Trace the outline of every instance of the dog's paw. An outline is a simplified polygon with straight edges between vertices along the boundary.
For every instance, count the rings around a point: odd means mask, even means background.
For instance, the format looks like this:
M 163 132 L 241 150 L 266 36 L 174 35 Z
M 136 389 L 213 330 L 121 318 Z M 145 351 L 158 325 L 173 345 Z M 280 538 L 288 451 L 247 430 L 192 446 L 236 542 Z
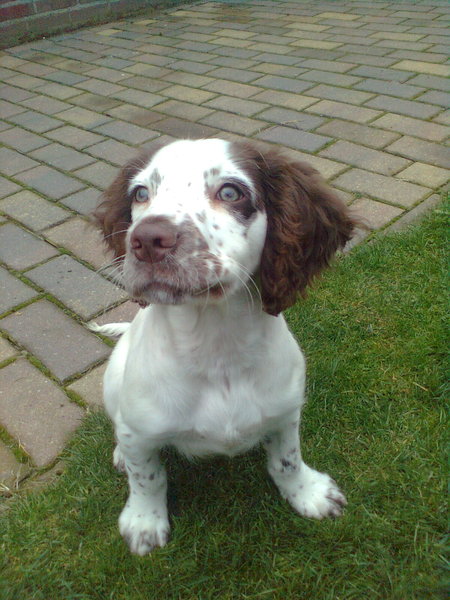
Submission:
M 169 538 L 170 527 L 166 518 L 158 514 L 158 511 L 154 510 L 149 513 L 141 513 L 132 509 L 127 503 L 120 516 L 119 521 L 119 531 L 129 547 L 131 552 L 138 555 L 143 556 L 150 553 L 155 547 L 163 547 L 167 542 Z
M 342 515 L 343 510 L 347 502 L 346 498 L 339 488 L 334 480 L 328 475 L 314 470 L 307 467 L 307 471 L 303 475 L 299 484 L 294 489 L 290 490 L 286 497 L 295 510 L 303 516 L 316 519 L 322 519 L 327 517 L 336 518 Z
M 126 472 L 125 461 L 121 451 L 118 445 L 117 445 L 114 450 L 113 455 L 113 464 L 117 471 L 124 473 Z

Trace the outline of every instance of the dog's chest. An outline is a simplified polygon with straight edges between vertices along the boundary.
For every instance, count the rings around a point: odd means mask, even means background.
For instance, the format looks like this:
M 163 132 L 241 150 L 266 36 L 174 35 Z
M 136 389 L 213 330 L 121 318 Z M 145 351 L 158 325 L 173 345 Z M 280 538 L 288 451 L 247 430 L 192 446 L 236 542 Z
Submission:
M 301 394 L 301 382 L 299 376 L 297 349 L 284 329 L 275 328 L 265 332 L 261 328 L 232 327 L 219 329 L 210 325 L 205 332 L 183 332 L 182 328 L 171 328 L 171 335 L 161 330 L 160 323 L 153 322 L 150 336 L 141 332 L 130 340 L 123 340 L 129 345 L 125 352 L 127 356 L 123 371 L 121 409 L 122 417 L 134 429 L 164 445 L 170 444 L 189 455 L 201 455 L 217 453 L 232 455 L 254 446 L 277 420 L 298 405 Z M 285 342 L 275 344 L 278 350 L 274 350 L 275 337 Z M 290 348 L 286 356 L 282 356 L 284 347 Z

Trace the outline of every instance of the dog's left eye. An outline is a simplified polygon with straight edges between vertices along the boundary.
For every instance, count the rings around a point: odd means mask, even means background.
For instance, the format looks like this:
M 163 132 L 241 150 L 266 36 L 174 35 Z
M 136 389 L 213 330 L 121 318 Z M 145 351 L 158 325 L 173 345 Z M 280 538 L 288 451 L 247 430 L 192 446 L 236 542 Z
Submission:
M 239 200 L 243 197 L 243 193 L 236 185 L 226 184 L 221 187 L 218 193 L 218 198 L 225 202 L 235 202 Z
M 138 202 L 147 202 L 149 199 L 149 193 L 147 188 L 143 186 L 140 186 L 135 190 L 134 195 L 134 199 Z

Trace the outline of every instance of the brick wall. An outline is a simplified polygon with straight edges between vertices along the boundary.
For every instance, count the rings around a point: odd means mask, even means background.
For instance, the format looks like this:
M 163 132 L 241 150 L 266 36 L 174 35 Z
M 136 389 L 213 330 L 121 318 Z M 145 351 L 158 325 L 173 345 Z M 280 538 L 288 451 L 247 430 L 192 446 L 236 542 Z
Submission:
M 77 28 L 84 25 L 105 22 L 111 19 L 122 17 L 147 8 L 155 8 L 162 5 L 171 5 L 183 2 L 175 0 L 0 0 L 0 48 L 10 47 L 22 42 Z

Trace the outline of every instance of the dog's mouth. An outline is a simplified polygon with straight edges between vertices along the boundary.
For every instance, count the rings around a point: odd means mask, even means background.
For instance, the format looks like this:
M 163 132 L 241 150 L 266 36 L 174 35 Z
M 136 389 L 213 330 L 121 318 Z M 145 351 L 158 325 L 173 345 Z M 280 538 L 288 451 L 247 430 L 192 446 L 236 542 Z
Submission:
M 177 287 L 170 283 L 158 281 L 154 281 L 130 290 L 129 291 L 132 301 L 137 302 L 140 306 L 144 307 L 150 304 L 159 304 L 176 305 L 185 303 L 192 299 L 210 298 L 216 300 L 222 298 L 226 293 L 226 285 L 220 283 L 216 283 L 212 285 L 205 285 L 199 288 L 185 287 Z

